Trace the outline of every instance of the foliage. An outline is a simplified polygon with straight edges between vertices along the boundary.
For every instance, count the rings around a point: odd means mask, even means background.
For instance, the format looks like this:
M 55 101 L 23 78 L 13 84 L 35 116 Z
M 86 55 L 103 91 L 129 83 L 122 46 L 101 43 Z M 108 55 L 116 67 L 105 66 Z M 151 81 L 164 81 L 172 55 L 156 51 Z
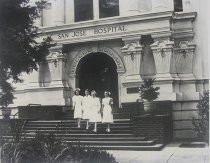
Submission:
M 20 79 L 21 72 L 29 73 L 37 69 L 37 64 L 41 62 L 49 52 L 47 49 L 53 46 L 52 41 L 50 37 L 45 38 L 40 44 L 36 41 L 38 34 L 38 28 L 34 25 L 34 21 L 39 17 L 41 13 L 41 9 L 44 7 L 46 2 L 38 2 L 33 5 L 29 3 L 29 0 L 1 0 L 0 3 L 0 65 L 0 105 L 5 107 L 9 105 L 14 100 L 13 92 L 14 88 L 12 87 L 11 82 L 22 82 L 22 79 Z
M 193 121 L 192 121 L 194 128 L 193 128 L 196 132 L 198 137 L 202 140 L 207 142 L 208 144 L 209 142 L 209 91 L 205 91 L 203 95 L 199 101 L 196 107 L 198 108 L 198 111 L 200 118 L 198 119 L 193 118 Z
M 115 158 L 111 155 L 105 151 L 101 151 L 95 148 L 92 148 L 87 146 L 83 146 L 78 143 L 67 144 L 53 134 L 48 134 L 42 135 L 44 134 L 37 133 L 34 138 L 30 139 L 25 139 L 24 141 L 14 142 L 5 143 L 2 148 L 2 162 L 5 163 L 29 163 L 27 162 L 34 163 L 72 163 L 70 162 L 79 163 L 116 163 Z
M 150 101 L 152 101 L 158 98 L 158 97 L 160 93 L 157 91 L 161 88 L 157 87 L 153 87 L 153 86 L 155 79 L 155 78 L 153 79 L 145 79 L 144 82 L 139 88 L 140 97 L 143 99 Z

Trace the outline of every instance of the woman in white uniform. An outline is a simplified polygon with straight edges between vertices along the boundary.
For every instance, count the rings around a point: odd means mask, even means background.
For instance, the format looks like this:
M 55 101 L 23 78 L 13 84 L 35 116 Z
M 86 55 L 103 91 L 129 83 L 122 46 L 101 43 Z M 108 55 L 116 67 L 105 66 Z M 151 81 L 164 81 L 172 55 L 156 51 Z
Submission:
M 106 131 L 109 132 L 110 132 L 110 123 L 113 123 L 113 116 L 112 111 L 113 99 L 109 97 L 111 93 L 107 91 L 105 91 L 104 94 L 105 97 L 102 99 L 102 104 L 103 114 L 102 123 L 107 123 L 107 127 Z
M 93 89 L 93 91 L 91 91 L 91 98 L 92 96 L 90 103 L 90 111 L 91 109 L 90 114 L 91 112 L 90 117 L 90 122 L 93 122 L 94 124 L 94 130 L 92 131 L 97 132 L 97 122 L 101 122 L 101 114 L 100 109 L 101 111 L 101 105 L 100 100 L 97 96 L 96 98 L 96 93 Z
M 82 103 L 83 97 L 79 94 L 80 90 L 78 87 L 77 90 L 76 88 L 74 93 L 76 94 L 72 97 L 73 104 L 74 116 L 75 119 L 77 119 L 78 127 L 79 128 L 80 128 L 80 124 L 81 122 L 83 109 L 82 107 Z
M 91 110 L 89 109 L 91 109 L 90 106 L 91 106 L 90 103 L 92 98 L 89 94 L 89 90 L 87 88 L 85 91 L 85 96 L 84 96 L 82 101 L 83 113 L 83 119 L 87 120 L 86 130 L 87 129 L 89 128 L 89 122 Z

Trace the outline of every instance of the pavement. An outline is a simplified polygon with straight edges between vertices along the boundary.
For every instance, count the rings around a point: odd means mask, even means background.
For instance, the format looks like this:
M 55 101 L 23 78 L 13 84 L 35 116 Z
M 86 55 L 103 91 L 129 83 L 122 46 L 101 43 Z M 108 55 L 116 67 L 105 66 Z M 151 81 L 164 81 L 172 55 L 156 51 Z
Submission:
M 176 143 L 171 143 L 166 146 L 160 151 L 119 151 L 109 150 L 108 152 L 114 156 L 119 163 L 209 163 L 209 147 L 207 146 L 203 148 L 180 148 L 181 143 L 179 142 L 174 142 Z

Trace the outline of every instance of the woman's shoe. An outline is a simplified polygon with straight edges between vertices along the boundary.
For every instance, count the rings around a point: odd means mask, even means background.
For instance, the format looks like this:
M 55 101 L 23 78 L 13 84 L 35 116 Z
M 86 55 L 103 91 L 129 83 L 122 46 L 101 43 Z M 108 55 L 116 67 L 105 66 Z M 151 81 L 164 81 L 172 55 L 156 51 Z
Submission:
M 106 132 L 110 132 L 110 129 L 106 129 Z
M 93 132 L 97 132 L 96 128 L 95 130 L 94 128 Z

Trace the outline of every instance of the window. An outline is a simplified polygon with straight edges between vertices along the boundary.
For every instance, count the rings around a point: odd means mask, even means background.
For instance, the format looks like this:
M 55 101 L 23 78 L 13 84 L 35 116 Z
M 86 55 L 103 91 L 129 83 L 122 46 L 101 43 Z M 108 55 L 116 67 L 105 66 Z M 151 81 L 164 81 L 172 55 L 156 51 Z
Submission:
M 174 0 L 174 11 L 177 12 L 182 12 L 183 10 L 182 0 Z
M 84 21 L 93 19 L 93 0 L 74 0 L 75 10 L 75 22 Z
M 99 0 L 99 17 L 102 18 L 110 17 L 115 16 L 119 16 L 119 0 Z

